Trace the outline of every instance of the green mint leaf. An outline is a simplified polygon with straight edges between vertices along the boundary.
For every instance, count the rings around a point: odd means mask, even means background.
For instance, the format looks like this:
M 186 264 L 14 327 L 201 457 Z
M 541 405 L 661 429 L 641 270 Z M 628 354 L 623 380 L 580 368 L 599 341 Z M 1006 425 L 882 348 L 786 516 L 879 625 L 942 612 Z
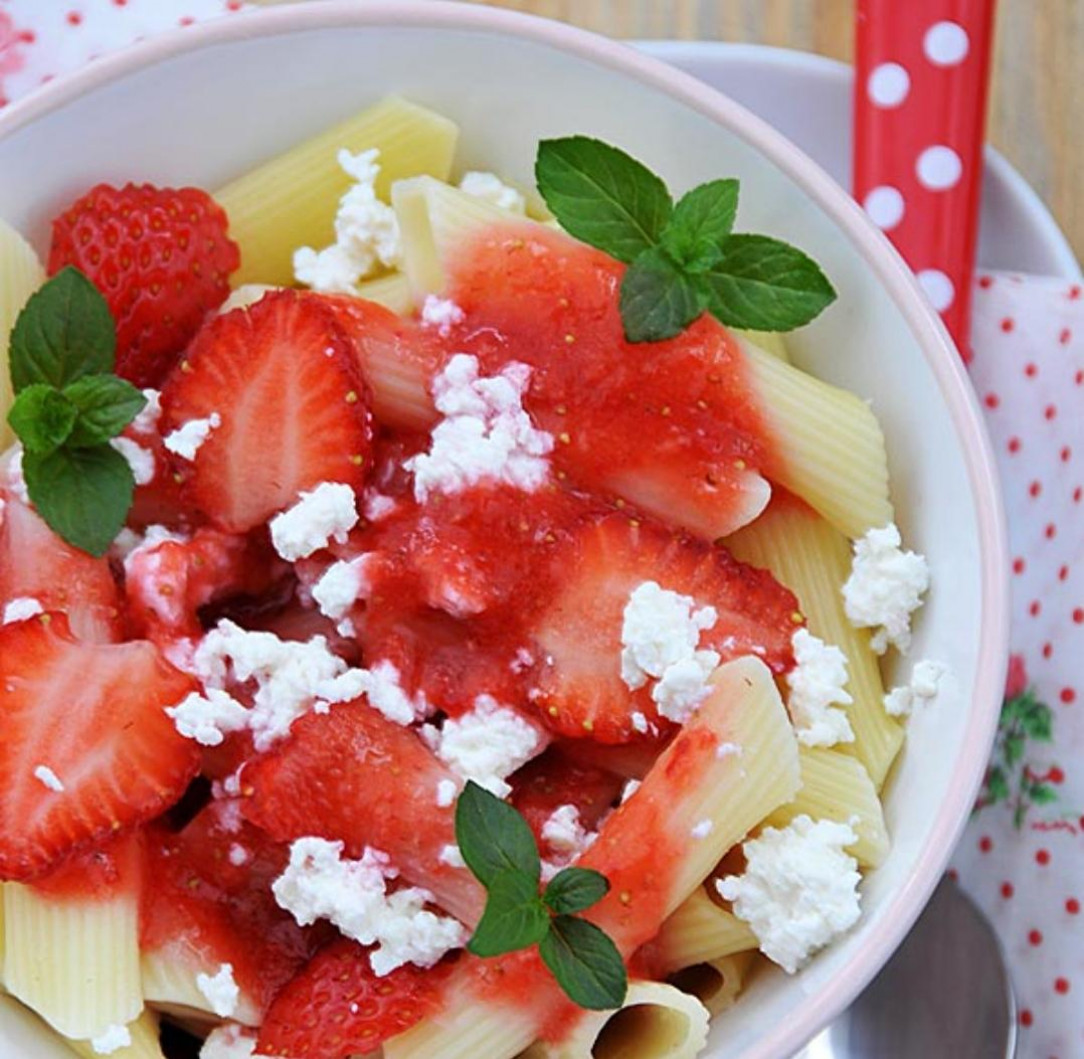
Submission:
M 88 447 L 101 444 L 120 434 L 147 403 L 141 391 L 125 380 L 113 375 L 100 374 L 81 378 L 67 386 L 63 393 L 79 413 L 67 444 L 76 447 Z
M 626 339 L 634 343 L 659 341 L 676 336 L 704 311 L 707 296 L 692 277 L 688 277 L 662 248 L 653 248 L 640 255 L 628 268 L 621 284 L 619 304 Z
M 1031 800 L 1038 805 L 1043 805 L 1052 803 L 1058 800 L 1057 792 L 1050 786 L 1045 784 L 1036 784 L 1031 787 L 1030 794 Z
M 549 930 L 550 915 L 538 894 L 538 882 L 520 871 L 509 870 L 500 873 L 489 883 L 487 901 L 484 912 L 467 947 L 470 952 L 479 957 L 491 957 L 529 947 L 541 941 Z
M 132 501 L 134 482 L 131 470 L 123 456 L 107 444 L 95 448 L 79 449 L 62 448 L 46 455 L 25 452 L 23 460 L 23 471 L 30 499 L 43 519 L 64 540 L 96 557 L 104 554 L 122 527 Z
M 671 198 L 663 181 L 640 162 L 613 146 L 585 136 L 540 141 L 536 158 L 535 173 L 540 194 L 562 227 L 573 236 L 604 251 L 620 261 L 630 263 L 642 252 L 656 245 L 672 211 Z
M 15 394 L 33 383 L 49 384 L 59 389 L 84 376 L 112 372 L 114 364 L 115 325 L 106 302 L 95 286 L 78 270 L 69 266 L 61 270 L 32 295 L 18 316 L 11 334 L 9 352 L 11 379 Z
M 836 298 L 834 289 L 817 264 L 803 252 L 781 241 L 760 235 L 738 234 L 727 238 L 722 247 L 722 258 L 700 277 L 708 293 L 707 308 L 725 325 L 736 328 L 767 331 L 786 331 L 808 323 Z
M 540 877 L 540 859 L 534 836 L 524 819 L 515 809 L 472 781 L 468 781 L 457 801 L 455 816 L 456 840 L 467 866 L 485 887 L 490 887 L 498 876 L 507 871 L 517 872 L 530 878 L 536 890 Z
M 699 186 L 686 193 L 674 208 L 673 214 L 661 236 L 661 244 L 675 260 L 688 272 L 706 271 L 722 257 L 722 243 L 730 235 L 736 216 L 739 193 L 739 181 L 735 179 L 719 179 Z
M 580 912 L 592 906 L 602 899 L 610 889 L 610 883 L 604 875 L 594 870 L 572 866 L 562 870 L 555 875 L 548 885 L 543 896 L 545 903 L 557 913 L 562 914 Z
M 76 420 L 77 410 L 66 396 L 49 384 L 35 383 L 23 388 L 19 393 L 8 415 L 8 422 L 28 453 L 47 454 L 62 446 L 70 435 Z
M 549 931 L 539 944 L 540 955 L 563 990 L 578 1006 L 593 1010 L 609 1010 L 618 1008 L 624 1001 L 627 991 L 627 972 L 621 956 L 613 942 L 600 928 L 583 919 L 561 914 L 552 920 Z

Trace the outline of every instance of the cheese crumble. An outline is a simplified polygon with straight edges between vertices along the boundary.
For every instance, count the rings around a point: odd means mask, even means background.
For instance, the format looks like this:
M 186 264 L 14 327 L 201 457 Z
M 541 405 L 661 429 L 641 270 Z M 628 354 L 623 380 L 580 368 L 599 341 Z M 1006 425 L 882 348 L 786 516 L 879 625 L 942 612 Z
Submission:
M 190 420 L 163 438 L 163 444 L 167 450 L 188 461 L 194 460 L 198 451 L 207 440 L 214 429 L 220 428 L 222 420 L 218 412 L 212 412 L 209 417 Z
M 830 747 L 842 742 L 853 742 L 855 738 L 848 716 L 839 706 L 852 704 L 854 698 L 845 690 L 848 679 L 847 658 L 839 647 L 827 644 L 804 629 L 798 629 L 791 639 L 797 664 L 785 678 L 790 691 L 786 704 L 799 741 L 806 746 Z
M 310 491 L 302 492 L 294 505 L 272 519 L 269 525 L 273 545 L 277 553 L 288 562 L 294 562 L 328 546 L 332 539 L 339 543 L 345 543 L 349 531 L 359 522 L 354 490 L 348 484 L 333 482 L 323 482 Z

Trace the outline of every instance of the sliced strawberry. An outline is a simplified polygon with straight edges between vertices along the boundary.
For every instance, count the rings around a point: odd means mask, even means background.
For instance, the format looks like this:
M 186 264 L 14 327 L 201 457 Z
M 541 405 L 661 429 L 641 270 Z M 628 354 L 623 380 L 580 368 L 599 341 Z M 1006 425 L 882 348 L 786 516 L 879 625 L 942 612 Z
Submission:
M 746 654 L 758 655 L 779 674 L 793 664 L 791 641 L 799 611 L 796 598 L 767 572 L 738 563 L 723 548 L 667 529 L 652 521 L 614 513 L 583 521 L 552 558 L 561 577 L 554 598 L 537 614 L 530 631 L 544 659 L 531 699 L 551 729 L 568 737 L 589 737 L 603 743 L 622 743 L 639 737 L 632 714 L 642 713 L 649 727 L 664 726 L 646 687 L 632 692 L 621 678 L 620 649 L 624 610 L 631 593 L 646 580 L 692 598 L 698 606 L 714 606 L 719 618 L 700 638 L 700 647 L 716 649 L 722 661 Z
M 454 778 L 412 731 L 389 721 L 363 701 L 334 706 L 328 714 L 308 714 L 294 723 L 290 738 L 247 765 L 243 774 L 244 788 L 252 793 L 245 803 L 246 816 L 280 842 L 312 835 L 345 842 L 348 855 L 358 858 L 366 845 L 387 852 L 407 882 L 424 886 L 434 894 L 437 901 L 464 922 L 475 922 L 484 903 L 484 891 L 466 869 L 453 867 L 439 860 L 445 846 L 454 844 L 454 807 L 438 805 L 438 784 Z
M 138 899 L 143 878 L 144 852 L 144 836 L 140 828 L 107 840 L 98 847 L 76 853 L 65 859 L 52 871 L 35 879 L 32 885 L 38 892 L 61 898 L 91 898 L 106 899 L 122 893 L 133 895 Z
M 190 538 L 164 541 L 137 549 L 125 561 L 125 585 L 131 628 L 134 634 L 160 642 L 200 634 L 201 628 L 198 612 L 200 608 L 230 596 L 262 593 L 273 583 L 281 565 L 267 547 L 252 538 L 225 533 L 211 527 L 201 527 Z
M 250 308 L 235 310 L 212 319 L 198 334 L 162 393 L 164 436 L 191 421 L 218 415 L 221 421 L 196 452 L 193 462 L 177 459 L 177 470 L 186 476 L 186 492 L 196 506 L 223 529 L 246 532 L 297 501 L 299 494 L 326 481 L 347 483 L 360 490 L 369 458 L 372 432 L 369 392 L 357 366 L 352 343 L 332 311 L 321 300 L 291 291 L 272 292 Z
M 510 781 L 513 787 L 511 802 L 527 821 L 540 845 L 544 845 L 542 834 L 543 827 L 557 809 L 566 804 L 577 807 L 580 824 L 588 831 L 596 831 L 601 818 L 617 804 L 625 780 L 599 767 L 573 762 L 557 748 L 552 748 L 518 771 Z
M 9 494 L 0 495 L 4 507 L 0 511 L 0 608 L 12 599 L 26 597 L 37 599 L 45 610 L 64 612 L 74 635 L 89 642 L 108 643 L 121 640 L 124 630 L 121 594 L 106 558 L 95 558 L 61 540 L 32 509 Z
M 149 452 L 154 460 L 154 475 L 150 481 L 136 487 L 131 508 L 126 521 L 134 529 L 143 530 L 152 525 L 164 526 L 174 530 L 189 530 L 203 520 L 199 513 L 185 502 L 182 489 L 183 477 L 177 472 L 157 430 L 151 433 L 137 432 L 130 427 L 123 434 Z
M 277 993 L 331 934 L 325 924 L 303 929 L 275 901 L 270 887 L 288 862 L 288 850 L 243 819 L 237 800 L 212 801 L 177 835 L 158 828 L 150 833 L 146 886 L 141 915 L 141 947 L 150 966 L 190 972 L 191 978 L 200 973 L 214 975 L 224 963 L 230 964 L 241 995 L 235 1018 L 257 1023 Z M 165 1003 L 183 1003 L 183 998 L 164 996 L 152 998 Z
M 0 776 L 0 879 L 26 879 L 45 872 L 69 854 L 100 842 L 104 837 L 154 817 L 179 797 L 198 768 L 198 746 L 180 735 L 163 709 L 182 700 L 195 683 L 166 662 L 153 645 L 142 641 L 109 646 L 81 643 L 73 637 L 62 614 L 53 615 L 0 627 Z M 64 790 L 54 790 L 35 774 L 43 765 L 52 771 Z
M 323 947 L 275 999 L 260 1028 L 256 1055 L 270 1055 L 292 1059 L 346 1059 L 350 1056 L 375 1052 L 387 1039 L 402 1033 L 439 1008 L 440 992 L 452 964 L 449 960 L 427 970 L 406 964 L 380 978 L 371 969 L 367 948 L 343 937 Z
M 49 259 L 50 275 L 66 265 L 75 265 L 95 283 L 107 301 L 117 326 L 117 373 L 141 386 L 156 385 L 170 369 L 209 311 L 218 307 L 229 293 L 228 276 L 240 263 L 239 247 L 228 238 L 226 213 L 206 192 L 192 187 L 178 189 L 129 184 L 120 189 L 99 183 L 54 219 Z

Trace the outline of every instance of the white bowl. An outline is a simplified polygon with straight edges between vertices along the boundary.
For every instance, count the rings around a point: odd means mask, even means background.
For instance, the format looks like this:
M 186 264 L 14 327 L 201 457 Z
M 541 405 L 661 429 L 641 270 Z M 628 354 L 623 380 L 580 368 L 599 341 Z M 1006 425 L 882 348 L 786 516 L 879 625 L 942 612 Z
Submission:
M 557 24 L 478 6 L 390 0 L 331 2 L 273 9 L 185 29 L 103 61 L 0 114 L 0 212 L 45 249 L 48 221 L 57 208 L 98 180 L 134 179 L 213 186 L 393 90 L 447 114 L 463 126 L 460 162 L 528 182 L 539 137 L 581 132 L 600 136 L 638 155 L 678 190 L 723 174 L 742 178 L 741 228 L 784 236 L 819 259 L 840 292 L 840 302 L 792 341 L 800 365 L 871 400 L 887 434 L 894 496 L 905 539 L 929 557 L 934 587 L 919 623 L 913 656 L 936 658 L 951 667 L 957 691 L 915 719 L 888 795 L 887 814 L 895 845 L 889 858 L 863 885 L 863 917 L 858 927 L 794 978 L 766 973 L 714 1027 L 707 1054 L 718 1059 L 780 1059 L 792 1053 L 848 1004 L 881 967 L 917 916 L 942 872 L 972 804 L 992 741 L 1007 655 L 1007 551 L 993 462 L 976 403 L 956 353 L 902 261 L 841 189 L 806 157 L 764 123 L 703 84 L 616 43 Z M 45 1059 L 55 1054 L 26 1024 L 0 1009 L 0 1054 Z

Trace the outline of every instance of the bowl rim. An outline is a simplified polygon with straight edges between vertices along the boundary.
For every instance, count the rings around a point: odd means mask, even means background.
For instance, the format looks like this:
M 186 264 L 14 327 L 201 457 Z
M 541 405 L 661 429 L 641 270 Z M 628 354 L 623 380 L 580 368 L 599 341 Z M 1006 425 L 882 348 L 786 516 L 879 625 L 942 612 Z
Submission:
M 564 23 L 510 10 L 436 0 L 325 0 L 245 11 L 171 31 L 95 61 L 80 70 L 48 84 L 0 112 L 0 139 L 99 87 L 174 56 L 217 44 L 324 29 L 389 26 L 476 31 L 526 38 L 635 79 L 706 116 L 749 144 L 797 183 L 829 217 L 868 263 L 902 314 L 938 384 L 962 450 L 976 507 L 981 564 L 980 645 L 963 746 L 953 785 L 938 812 L 930 836 L 900 888 L 892 895 L 862 946 L 821 990 L 804 996 L 795 1008 L 744 1052 L 743 1059 L 783 1059 L 798 1050 L 858 996 L 904 938 L 931 895 L 964 828 L 980 784 L 996 730 L 1009 647 L 1009 587 L 1007 533 L 993 453 L 976 397 L 958 354 L 941 321 L 929 305 L 910 269 L 864 212 L 827 173 L 767 123 L 705 83 L 623 43 Z

